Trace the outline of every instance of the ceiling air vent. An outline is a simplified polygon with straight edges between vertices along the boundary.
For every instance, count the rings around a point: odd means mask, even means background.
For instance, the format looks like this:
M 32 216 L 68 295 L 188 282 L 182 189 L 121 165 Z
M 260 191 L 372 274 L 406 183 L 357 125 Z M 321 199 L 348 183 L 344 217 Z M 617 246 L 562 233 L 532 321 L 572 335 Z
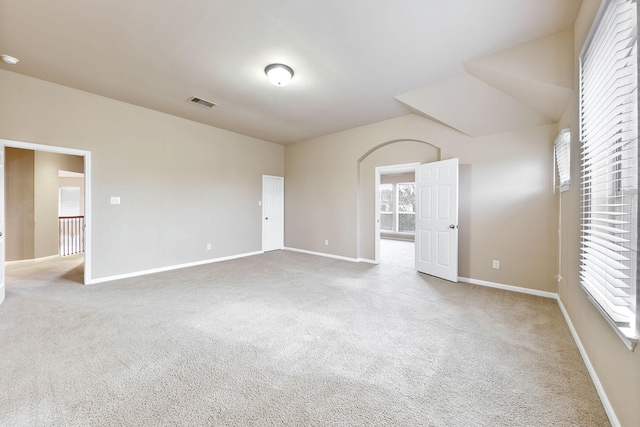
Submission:
M 192 102 L 198 104 L 207 108 L 210 108 L 216 105 L 216 104 L 210 101 L 200 98 L 194 96 L 189 99 Z

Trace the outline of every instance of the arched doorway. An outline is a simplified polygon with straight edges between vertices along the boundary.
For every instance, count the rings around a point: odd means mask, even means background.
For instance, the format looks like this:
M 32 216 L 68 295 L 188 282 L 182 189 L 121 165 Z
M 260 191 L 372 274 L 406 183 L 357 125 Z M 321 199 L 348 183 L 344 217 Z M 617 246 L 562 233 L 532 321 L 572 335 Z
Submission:
M 358 198 L 357 211 L 358 259 L 369 262 L 378 263 L 380 259 L 379 248 L 379 235 L 376 231 L 376 194 L 378 190 L 378 185 L 376 179 L 376 168 L 387 167 L 394 165 L 406 165 L 432 162 L 441 160 L 441 152 L 439 147 L 424 141 L 412 139 L 400 139 L 390 141 L 380 144 L 366 152 L 358 161 Z

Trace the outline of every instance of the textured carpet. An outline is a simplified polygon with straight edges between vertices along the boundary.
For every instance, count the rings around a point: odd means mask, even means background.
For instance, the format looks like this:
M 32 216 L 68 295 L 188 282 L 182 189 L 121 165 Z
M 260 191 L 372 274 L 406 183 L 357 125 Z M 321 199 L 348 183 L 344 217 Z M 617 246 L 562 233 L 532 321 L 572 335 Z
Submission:
M 11 265 L 7 269 L 7 297 L 0 309 L 0 426 L 182 425 L 189 426 L 305 425 L 383 426 L 607 426 L 609 422 L 555 300 L 439 280 L 391 263 L 376 266 L 346 262 L 286 251 L 278 251 L 247 258 L 91 286 L 81 286 L 82 258 L 74 257 Z

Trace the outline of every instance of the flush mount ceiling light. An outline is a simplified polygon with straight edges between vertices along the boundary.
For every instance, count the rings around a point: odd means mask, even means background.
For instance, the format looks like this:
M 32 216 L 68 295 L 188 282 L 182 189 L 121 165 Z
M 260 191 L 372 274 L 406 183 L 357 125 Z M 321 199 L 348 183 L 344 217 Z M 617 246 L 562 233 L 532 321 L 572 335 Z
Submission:
M 293 70 L 289 66 L 282 64 L 269 64 L 265 69 L 265 73 L 271 83 L 277 86 L 286 86 L 291 80 L 294 74 Z
M 14 65 L 16 64 L 20 61 L 16 58 L 8 55 L 2 54 L 0 57 L 5 64 Z

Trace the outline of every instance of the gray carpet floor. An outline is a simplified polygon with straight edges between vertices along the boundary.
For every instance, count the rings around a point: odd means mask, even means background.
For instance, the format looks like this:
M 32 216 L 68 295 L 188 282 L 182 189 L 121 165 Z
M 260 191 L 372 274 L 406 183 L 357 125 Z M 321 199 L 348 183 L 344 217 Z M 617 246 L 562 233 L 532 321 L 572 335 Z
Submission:
M 358 264 L 287 251 L 275 251 L 258 256 L 89 286 L 81 286 L 82 258 L 76 256 L 7 266 L 7 299 L 0 307 L 0 426 L 10 426 L 420 426 L 609 426 L 607 417 L 555 300 L 436 279 L 391 262 L 378 265 Z

